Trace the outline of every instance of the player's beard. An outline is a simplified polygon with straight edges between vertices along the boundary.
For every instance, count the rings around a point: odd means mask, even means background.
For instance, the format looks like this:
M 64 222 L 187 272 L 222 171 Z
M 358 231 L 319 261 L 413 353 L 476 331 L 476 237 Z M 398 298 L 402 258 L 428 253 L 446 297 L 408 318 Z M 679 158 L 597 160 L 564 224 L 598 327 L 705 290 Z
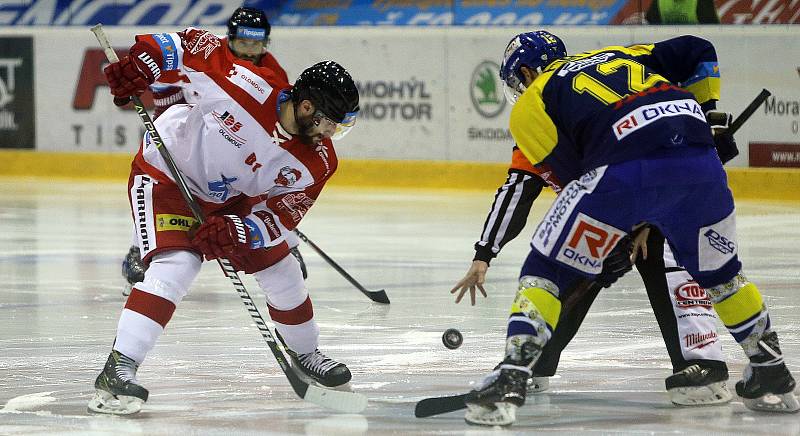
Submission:
M 241 59 L 249 61 L 253 64 L 258 66 L 261 59 L 263 55 L 255 55 L 237 54 L 236 56 Z
M 321 135 L 316 135 L 318 139 L 317 140 L 313 134 L 316 125 L 313 120 L 313 115 L 302 115 L 298 113 L 297 108 L 295 108 L 295 118 L 299 131 L 296 135 L 303 144 L 310 145 L 316 145 L 323 140 L 322 139 Z

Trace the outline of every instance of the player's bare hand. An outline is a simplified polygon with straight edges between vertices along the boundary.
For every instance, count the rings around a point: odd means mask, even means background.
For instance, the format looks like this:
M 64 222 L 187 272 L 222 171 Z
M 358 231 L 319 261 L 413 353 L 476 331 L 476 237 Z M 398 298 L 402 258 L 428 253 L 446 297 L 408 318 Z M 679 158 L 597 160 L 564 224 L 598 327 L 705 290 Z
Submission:
M 630 257 L 631 263 L 635 263 L 640 251 L 642 255 L 642 259 L 646 260 L 648 255 L 646 242 L 649 236 L 650 228 L 647 224 L 634 232 L 634 236 L 632 244 L 632 249 Z
M 455 294 L 458 293 L 455 302 L 457 305 L 461 301 L 465 294 L 469 291 L 472 306 L 476 305 L 476 288 L 484 297 L 488 297 L 483 286 L 485 279 L 486 273 L 489 267 L 487 263 L 479 260 L 475 260 L 466 274 L 451 290 L 451 294 Z

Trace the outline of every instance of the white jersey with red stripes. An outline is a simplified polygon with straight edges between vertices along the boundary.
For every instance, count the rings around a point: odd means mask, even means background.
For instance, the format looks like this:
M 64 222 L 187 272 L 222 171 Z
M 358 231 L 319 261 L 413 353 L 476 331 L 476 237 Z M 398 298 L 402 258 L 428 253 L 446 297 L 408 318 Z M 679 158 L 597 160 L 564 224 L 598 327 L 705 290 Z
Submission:
M 283 241 L 287 232 L 296 226 L 313 203 L 336 168 L 337 159 L 330 139 L 315 145 L 306 144 L 287 132 L 279 123 L 278 104 L 287 98 L 290 85 L 272 71 L 235 58 L 218 37 L 206 31 L 191 28 L 179 33 L 167 33 L 136 36 L 138 41 L 151 45 L 150 54 L 159 72 L 179 70 L 188 77 L 197 93 L 195 103 L 188 105 L 175 105 L 162 114 L 156 122 L 157 129 L 193 194 L 205 202 L 222 204 L 241 195 L 265 200 L 253 207 L 253 213 L 245 219 L 252 232 L 265 238 L 254 238 L 253 248 L 275 245 Z M 171 179 L 169 170 L 150 136 L 146 135 L 137 162 L 157 179 Z

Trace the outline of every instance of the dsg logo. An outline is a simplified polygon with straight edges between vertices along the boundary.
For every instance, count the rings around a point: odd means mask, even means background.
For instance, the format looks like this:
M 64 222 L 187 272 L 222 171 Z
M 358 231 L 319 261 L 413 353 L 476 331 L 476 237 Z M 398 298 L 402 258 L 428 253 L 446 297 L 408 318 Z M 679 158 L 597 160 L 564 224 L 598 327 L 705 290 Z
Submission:
M 715 249 L 720 252 L 724 254 L 728 254 L 732 253 L 736 251 L 736 244 L 732 241 L 725 237 L 721 235 L 713 229 L 710 229 L 703 234 L 707 239 L 709 244 Z
M 505 107 L 506 102 L 502 94 L 502 83 L 499 77 L 499 65 L 491 61 L 483 61 L 474 69 L 470 82 L 470 95 L 473 106 L 484 118 L 493 118 L 499 115 Z

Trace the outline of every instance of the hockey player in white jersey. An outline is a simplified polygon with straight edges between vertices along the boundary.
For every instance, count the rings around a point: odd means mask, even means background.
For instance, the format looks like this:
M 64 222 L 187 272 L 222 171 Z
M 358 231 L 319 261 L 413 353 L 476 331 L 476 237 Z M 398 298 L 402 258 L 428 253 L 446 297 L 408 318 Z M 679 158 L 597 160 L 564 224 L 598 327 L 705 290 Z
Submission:
M 203 93 L 195 104 L 172 106 L 154 122 L 165 144 L 207 218 L 199 228 L 151 138 L 147 134 L 133 163 L 129 183 L 129 194 L 143 259 L 148 266 L 144 280 L 134 286 L 119 319 L 115 341 L 105 366 L 95 381 L 96 394 L 89 404 L 90 411 L 120 414 L 137 413 L 149 393 L 136 379 L 136 371 L 158 339 L 198 273 L 204 257 L 208 260 L 225 257 L 239 270 L 252 275 L 267 295 L 268 311 L 297 373 L 325 386 L 336 387 L 348 383 L 352 375 L 347 367 L 318 351 L 319 330 L 297 260 L 290 255 L 285 236 L 297 226 L 338 166 L 332 141 L 346 134 L 353 127 L 358 111 L 358 92 L 349 73 L 334 61 L 323 61 L 304 70 L 293 87 L 270 71 L 234 57 L 229 50 L 222 50 L 219 37 L 202 30 L 188 29 L 183 32 L 139 35 L 128 56 L 104 69 L 115 98 L 126 98 L 142 92 L 165 71 L 180 68 Z
M 280 78 L 288 82 L 287 74 L 273 54 L 267 50 L 270 40 L 271 26 L 266 15 L 262 10 L 246 7 L 241 7 L 236 9 L 229 19 L 227 25 L 227 34 L 225 38 L 220 38 L 220 50 L 229 50 L 237 58 L 250 61 L 258 66 L 270 69 Z M 161 77 L 149 86 L 155 107 L 152 119 L 156 119 L 172 105 L 191 103 L 195 101 L 195 94 L 202 90 L 193 89 L 191 84 L 180 69 L 162 71 Z M 124 296 L 129 295 L 133 286 L 144 279 L 145 266 L 142 261 L 135 228 L 133 233 L 133 241 L 122 263 L 122 275 L 126 282 L 122 292 Z M 305 279 L 307 276 L 307 268 L 298 247 L 299 238 L 292 232 L 286 235 L 291 252 L 298 260 Z M 130 99 L 122 99 L 117 102 L 121 105 L 127 105 Z

